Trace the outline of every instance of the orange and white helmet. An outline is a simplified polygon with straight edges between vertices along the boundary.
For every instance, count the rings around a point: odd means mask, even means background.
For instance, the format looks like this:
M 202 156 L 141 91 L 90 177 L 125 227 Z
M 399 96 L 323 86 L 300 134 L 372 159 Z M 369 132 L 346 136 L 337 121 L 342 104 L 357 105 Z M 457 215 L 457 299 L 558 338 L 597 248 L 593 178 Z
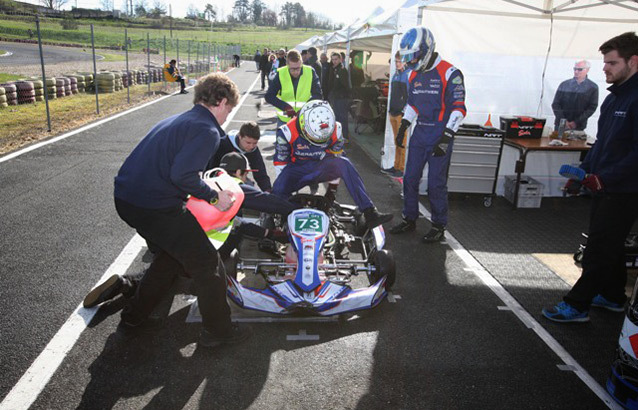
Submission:
M 335 129 L 336 122 L 334 113 L 331 107 L 326 101 L 316 100 L 311 100 L 302 107 L 298 115 L 298 119 L 300 127 L 301 135 L 312 144 L 322 146 L 329 140 Z

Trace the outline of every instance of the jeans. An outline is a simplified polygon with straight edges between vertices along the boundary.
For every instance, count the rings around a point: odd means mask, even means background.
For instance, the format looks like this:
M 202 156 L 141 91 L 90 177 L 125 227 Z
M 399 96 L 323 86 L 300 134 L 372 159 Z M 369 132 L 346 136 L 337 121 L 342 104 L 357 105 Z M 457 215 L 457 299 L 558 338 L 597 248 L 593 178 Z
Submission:
M 130 303 L 122 312 L 122 319 L 129 324 L 137 325 L 145 321 L 162 298 L 171 288 L 174 281 L 178 275 L 189 277 L 194 280 L 204 328 L 217 334 L 226 334 L 231 331 L 230 308 L 226 300 L 226 279 L 224 274 L 218 271 L 218 259 L 217 252 L 192 214 L 183 206 L 155 210 L 137 207 L 115 197 L 115 205 L 119 216 L 145 239 L 157 246 L 158 250 L 153 261 L 143 276 Z
M 349 114 L 350 100 L 348 99 L 332 99 L 331 104 L 335 114 L 336 121 L 340 122 L 342 126 L 342 132 L 344 138 L 349 138 L 348 118 Z

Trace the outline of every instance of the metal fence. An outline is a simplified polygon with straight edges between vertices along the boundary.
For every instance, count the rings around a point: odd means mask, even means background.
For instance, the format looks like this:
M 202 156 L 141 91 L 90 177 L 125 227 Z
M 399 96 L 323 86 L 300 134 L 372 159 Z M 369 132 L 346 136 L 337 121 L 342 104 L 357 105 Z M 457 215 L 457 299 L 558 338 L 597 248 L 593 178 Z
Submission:
M 52 38 L 36 17 L 30 22 L 20 21 L 20 27 L 10 29 L 16 33 L 7 35 L 7 28 L 0 32 L 0 50 L 6 51 L 0 59 L 0 74 L 5 81 L 0 81 L 0 153 L 8 151 L 14 146 L 23 145 L 22 139 L 38 139 L 37 134 L 59 133 L 101 116 L 106 115 L 160 96 L 179 91 L 179 83 L 166 81 L 162 67 L 174 58 L 188 86 L 209 72 L 228 70 L 233 64 L 233 55 L 241 55 L 240 46 L 216 44 L 212 42 L 181 39 L 176 35 L 171 38 L 159 37 L 148 32 L 115 28 L 107 33 L 108 39 L 99 37 L 105 32 L 96 32 L 92 24 L 73 32 L 74 46 L 63 47 L 50 45 L 46 38 Z M 100 48 L 96 44 L 106 45 L 118 36 L 122 39 L 116 45 Z

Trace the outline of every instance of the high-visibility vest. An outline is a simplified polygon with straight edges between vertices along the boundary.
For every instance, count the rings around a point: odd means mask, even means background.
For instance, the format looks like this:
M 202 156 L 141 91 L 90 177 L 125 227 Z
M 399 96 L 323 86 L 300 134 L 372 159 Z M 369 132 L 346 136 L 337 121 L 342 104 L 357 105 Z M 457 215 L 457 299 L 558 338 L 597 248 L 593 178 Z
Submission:
M 177 67 L 174 68 L 173 74 L 169 73 L 170 63 L 168 63 L 164 65 L 163 73 L 164 75 L 164 79 L 168 82 L 175 82 L 177 77 Z
M 215 249 L 219 249 L 225 242 L 228 238 L 232 230 L 234 224 L 235 218 L 232 218 L 226 226 L 210 230 L 206 234 L 209 239 L 215 248 Z M 241 179 L 234 177 L 232 178 L 241 185 L 243 182 Z
M 302 72 L 297 85 L 296 94 L 295 92 L 288 66 L 287 65 L 278 69 L 279 78 L 281 85 L 281 89 L 277 95 L 279 99 L 285 102 L 294 108 L 294 110 L 298 112 L 304 104 L 310 100 L 311 96 L 312 83 L 313 77 L 312 72 L 312 68 L 302 64 Z M 280 120 L 285 123 L 289 122 L 291 118 L 286 116 L 283 111 L 277 108 L 277 115 Z

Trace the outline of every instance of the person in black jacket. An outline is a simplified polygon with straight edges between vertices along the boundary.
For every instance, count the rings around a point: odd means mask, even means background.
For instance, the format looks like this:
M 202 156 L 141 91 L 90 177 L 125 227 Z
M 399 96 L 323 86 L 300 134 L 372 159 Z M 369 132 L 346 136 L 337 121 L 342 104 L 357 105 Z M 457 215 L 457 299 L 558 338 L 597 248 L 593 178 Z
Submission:
M 252 121 L 244 123 L 240 128 L 239 131 L 233 130 L 221 139 L 219 148 L 208 164 L 207 169 L 219 167 L 222 157 L 231 152 L 237 152 L 243 154 L 247 158 L 250 163 L 251 167 L 257 170 L 253 175 L 259 187 L 263 191 L 271 191 L 272 187 L 271 181 L 267 173 L 261 152 L 258 147 L 258 143 L 260 138 L 260 130 L 257 123 Z
M 317 49 L 314 47 L 310 47 L 308 50 L 309 56 L 307 62 L 305 63 L 313 68 L 317 74 L 320 80 L 322 80 L 322 65 L 319 63 L 317 55 Z
M 221 125 L 239 101 L 239 92 L 236 85 L 223 73 L 212 73 L 200 79 L 194 89 L 194 108 L 161 121 L 143 138 L 124 162 L 115 179 L 114 197 L 116 210 L 121 219 L 138 232 L 146 241 L 154 244 L 159 250 L 140 282 L 134 295 L 121 313 L 120 329 L 126 333 L 153 324 L 149 317 L 155 307 L 172 287 L 177 275 L 193 278 L 203 322 L 198 345 L 208 347 L 239 342 L 250 336 L 250 330 L 231 324 L 230 309 L 226 299 L 226 278 L 218 269 L 218 254 L 194 216 L 185 206 L 188 195 L 209 202 L 221 212 L 229 210 L 233 203 L 233 193 L 223 190 L 215 191 L 202 180 L 200 175 L 219 145 L 220 136 L 224 135 Z M 104 298 L 121 286 L 121 277 L 114 275 L 90 292 L 84 300 L 84 307 L 96 306 Z
M 264 48 L 262 54 L 260 58 L 259 66 L 261 81 L 261 90 L 263 91 L 265 88 L 266 80 L 271 70 L 271 64 L 269 60 L 270 54 L 267 48 Z
M 337 121 L 341 123 L 343 137 L 349 139 L 348 120 L 348 112 L 350 101 L 350 89 L 348 77 L 348 73 L 342 63 L 341 55 L 334 51 L 331 55 L 332 66 L 330 67 L 327 88 L 327 97 L 333 109 Z
M 583 255 L 581 276 L 564 298 L 554 307 L 543 309 L 542 313 L 548 319 L 558 322 L 589 322 L 589 308 L 595 307 L 617 312 L 623 312 L 626 299 L 625 290 L 627 275 L 625 260 L 625 240 L 638 216 L 638 36 L 633 32 L 628 32 L 604 42 L 599 49 L 604 57 L 603 71 L 607 82 L 613 84 L 608 88 L 610 92 L 601 106 L 596 142 L 588 152 L 580 167 L 586 174 L 583 180 L 577 183 L 588 189 L 593 195 L 592 199 L 587 244 Z M 565 188 L 569 193 L 576 182 L 571 180 Z

